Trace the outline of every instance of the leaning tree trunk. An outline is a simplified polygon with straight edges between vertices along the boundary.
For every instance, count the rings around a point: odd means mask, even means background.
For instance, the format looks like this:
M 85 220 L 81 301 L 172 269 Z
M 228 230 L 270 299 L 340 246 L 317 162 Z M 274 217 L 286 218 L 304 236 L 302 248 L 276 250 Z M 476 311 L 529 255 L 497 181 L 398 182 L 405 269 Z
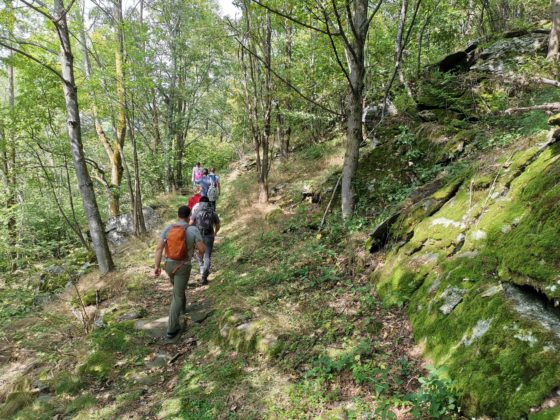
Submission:
M 364 84 L 365 68 L 364 51 L 366 38 L 368 30 L 368 0 L 355 0 L 353 8 L 352 23 L 353 33 L 351 45 L 346 45 L 346 54 L 348 58 L 349 78 L 349 90 L 347 100 L 347 129 L 346 150 L 343 164 L 341 189 L 342 215 L 345 220 L 353 215 L 355 203 L 353 183 L 357 170 L 359 155 L 359 146 L 362 140 L 362 114 L 363 110 L 362 99 Z
M 552 0 L 552 26 L 549 38 L 549 44 L 547 58 L 550 60 L 557 60 L 558 58 L 560 46 L 560 0 Z
M 105 274 L 113 270 L 114 266 L 105 235 L 104 226 L 99 213 L 92 181 L 89 175 L 82 144 L 81 133 L 81 126 L 77 92 L 77 88 L 75 84 L 73 62 L 69 32 L 67 24 L 66 11 L 62 0 L 55 0 L 55 18 L 53 22 L 56 26 L 61 46 L 60 57 L 60 62 L 62 70 L 63 85 L 67 116 L 68 133 L 70 142 L 72 158 L 89 227 L 94 249 L 101 274 Z

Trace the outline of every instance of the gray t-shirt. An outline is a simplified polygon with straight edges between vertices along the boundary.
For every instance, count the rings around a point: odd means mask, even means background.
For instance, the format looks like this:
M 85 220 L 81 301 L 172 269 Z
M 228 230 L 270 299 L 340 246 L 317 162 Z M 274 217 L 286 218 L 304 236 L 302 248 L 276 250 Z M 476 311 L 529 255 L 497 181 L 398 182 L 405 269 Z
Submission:
M 188 230 L 186 230 L 187 256 L 187 261 L 191 262 L 194 252 L 195 243 L 198 241 L 202 241 L 202 237 L 199 230 L 196 226 L 190 226 L 184 221 L 181 220 L 166 226 L 161 233 L 160 237 L 164 241 L 166 241 L 169 232 L 172 226 L 178 225 L 183 226 Z M 166 258 L 165 261 L 173 261 L 170 259 Z

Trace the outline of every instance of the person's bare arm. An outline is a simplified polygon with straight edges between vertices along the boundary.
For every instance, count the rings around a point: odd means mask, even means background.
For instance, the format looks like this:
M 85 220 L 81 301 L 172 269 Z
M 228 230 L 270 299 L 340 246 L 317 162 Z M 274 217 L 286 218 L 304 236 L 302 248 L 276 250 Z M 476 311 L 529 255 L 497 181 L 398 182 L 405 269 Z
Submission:
M 214 235 L 216 236 L 221 227 L 219 223 L 218 223 L 214 225 L 215 230 L 214 231 Z
M 155 254 L 154 275 L 157 277 L 159 277 L 161 273 L 161 261 L 163 252 L 164 244 L 164 240 L 160 238 L 157 245 Z
M 200 257 L 201 257 L 204 255 L 206 248 L 206 247 L 203 241 L 197 241 L 195 244 L 195 250 Z

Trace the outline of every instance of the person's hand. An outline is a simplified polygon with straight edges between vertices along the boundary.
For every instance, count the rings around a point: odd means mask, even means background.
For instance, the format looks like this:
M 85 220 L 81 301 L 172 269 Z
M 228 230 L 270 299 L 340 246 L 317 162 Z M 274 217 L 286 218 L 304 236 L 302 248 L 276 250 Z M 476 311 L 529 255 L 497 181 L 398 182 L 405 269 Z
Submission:
M 154 270 L 154 275 L 155 277 L 159 277 L 161 273 L 161 269 L 160 267 L 156 267 Z

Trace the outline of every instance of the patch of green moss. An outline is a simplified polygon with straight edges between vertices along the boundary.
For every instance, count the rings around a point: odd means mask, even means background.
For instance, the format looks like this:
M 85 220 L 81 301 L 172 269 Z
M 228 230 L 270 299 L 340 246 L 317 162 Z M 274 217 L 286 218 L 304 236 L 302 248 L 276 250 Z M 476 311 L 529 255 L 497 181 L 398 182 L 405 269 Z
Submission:
M 286 218 L 285 217 L 284 213 L 281 208 L 276 208 L 266 214 L 265 219 L 267 222 L 275 224 L 281 221 Z
M 530 414 L 529 415 L 529 420 L 559 420 L 560 418 L 560 407 L 554 407 L 556 408 L 546 409 L 538 413 Z
M 71 302 L 72 306 L 76 307 L 80 307 L 82 302 L 84 306 L 95 305 L 97 301 L 97 289 L 89 289 L 80 293 L 81 300 L 80 304 L 80 299 L 77 295 L 73 298 Z M 99 301 L 101 302 L 108 299 L 108 291 L 101 289 L 103 290 L 99 290 Z
M 35 399 L 32 403 L 21 410 L 13 417 L 16 420 L 51 420 L 56 414 L 56 407 L 50 402 L 50 398 L 45 396 L 45 398 L 41 397 Z
M 60 372 L 52 381 L 52 385 L 57 395 L 64 394 L 76 395 L 83 387 L 83 382 L 78 377 L 67 372 Z
M 16 414 L 16 413 L 33 402 L 33 396 L 30 392 L 24 391 L 17 391 L 9 394 L 4 403 L 0 407 L 0 418 L 6 418 L 4 419 L 13 418 Z
M 550 333 L 541 329 L 534 323 L 524 320 L 511 310 L 501 294 L 483 298 L 480 293 L 481 285 L 487 283 L 491 261 L 461 259 L 461 264 L 449 269 L 441 276 L 439 292 L 451 286 L 464 290 L 462 302 L 448 315 L 444 315 L 440 309 L 441 304 L 440 293 L 435 293 L 426 282 L 414 296 L 409 307 L 409 312 L 417 339 L 425 339 L 428 355 L 438 364 L 446 364 L 462 397 L 462 407 L 470 414 L 484 413 L 488 415 L 498 415 L 504 418 L 516 418 L 541 402 L 551 391 L 560 379 L 560 355 L 547 347 L 552 339 Z M 474 330 L 481 321 L 489 324 L 489 329 L 478 338 L 474 338 Z M 520 338 L 529 333 L 536 340 L 527 342 Z M 478 267 L 487 267 L 479 271 Z
M 549 147 L 541 153 L 538 144 L 522 150 L 502 160 L 500 168 L 475 176 L 473 184 L 465 183 L 454 196 L 430 216 L 409 212 L 403 220 L 413 235 L 409 242 L 388 254 L 384 266 L 372 274 L 376 287 L 386 302 L 409 301 L 408 312 L 413 324 L 416 339 L 425 343 L 428 356 L 438 365 L 447 365 L 461 397 L 461 405 L 467 414 L 498 416 L 505 419 L 522 417 L 533 407 L 540 405 L 560 381 L 560 344 L 552 332 L 515 312 L 499 286 L 500 281 L 532 285 L 552 298 L 560 297 L 560 248 L 557 244 L 560 236 L 560 146 Z M 445 292 L 453 291 L 462 298 L 448 315 L 444 314 Z M 544 135 L 532 138 L 533 143 L 542 142 Z
M 130 292 L 133 292 L 141 290 L 144 288 L 144 284 L 145 276 L 143 275 L 134 275 L 129 279 L 127 280 L 126 287 Z
M 134 342 L 135 336 L 135 331 L 133 325 L 135 321 L 126 321 L 128 322 L 117 323 L 105 328 L 97 329 L 93 331 L 89 339 L 95 349 L 112 353 L 117 352 L 125 353 L 135 350 Z
M 76 414 L 83 410 L 86 410 L 95 406 L 97 403 L 96 399 L 90 394 L 84 394 L 79 396 L 70 402 L 67 406 L 65 412 L 66 415 L 71 415 Z
M 79 373 L 84 376 L 92 377 L 98 379 L 103 380 L 108 378 L 116 361 L 114 355 L 106 351 L 94 351 L 89 355 L 84 364 L 79 367 Z

